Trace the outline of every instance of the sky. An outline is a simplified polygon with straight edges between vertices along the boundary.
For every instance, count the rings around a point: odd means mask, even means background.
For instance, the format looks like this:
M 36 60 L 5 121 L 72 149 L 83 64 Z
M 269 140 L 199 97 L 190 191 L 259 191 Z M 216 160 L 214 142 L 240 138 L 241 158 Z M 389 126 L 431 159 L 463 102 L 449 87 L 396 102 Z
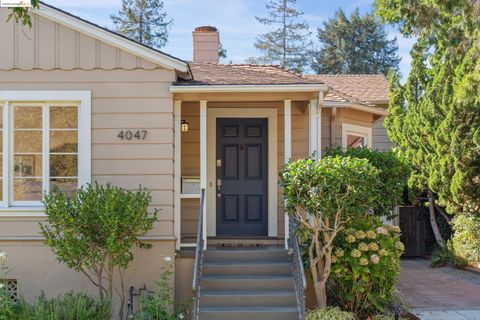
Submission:
M 223 62 L 243 63 L 246 58 L 260 55 L 254 44 L 256 36 L 268 31 L 267 27 L 257 22 L 254 16 L 265 16 L 267 12 L 265 8 L 266 0 L 164 0 L 165 10 L 174 23 L 170 31 L 168 44 L 160 50 L 185 60 L 192 60 L 192 30 L 196 27 L 204 25 L 211 25 L 219 28 L 221 41 L 227 52 L 227 57 Z M 304 13 L 304 17 L 314 35 L 323 22 L 332 17 L 337 9 L 341 8 L 348 14 L 358 7 L 362 13 L 373 11 L 372 0 L 336 0 L 332 1 L 324 0 L 297 0 L 296 8 Z M 113 28 L 109 14 L 116 14 L 121 7 L 121 0 L 45 0 L 45 2 L 100 25 L 109 28 Z M 410 57 L 409 52 L 415 40 L 403 38 L 393 26 L 387 28 L 389 38 L 397 38 L 401 60 L 400 70 L 404 78 L 410 70 Z M 313 36 L 314 46 L 318 44 Z

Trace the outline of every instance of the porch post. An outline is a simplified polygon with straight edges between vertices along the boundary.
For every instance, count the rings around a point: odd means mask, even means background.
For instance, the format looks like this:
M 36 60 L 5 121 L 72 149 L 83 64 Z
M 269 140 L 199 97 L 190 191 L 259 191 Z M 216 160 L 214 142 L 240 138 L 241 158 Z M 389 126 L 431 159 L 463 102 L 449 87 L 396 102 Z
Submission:
M 320 90 L 319 94 L 319 98 L 317 102 L 317 159 L 320 159 L 322 155 L 322 112 L 323 102 L 324 92 Z
M 181 192 L 181 105 L 182 101 L 176 99 L 174 102 L 174 235 L 176 239 L 176 250 L 181 250 L 181 200 L 180 196 Z
M 207 189 L 207 100 L 200 100 L 200 185 L 201 189 Z M 203 211 L 203 229 L 204 251 L 207 247 L 207 229 L 206 208 L 205 204 L 202 209 Z
M 318 153 L 318 136 L 319 138 L 318 132 L 319 130 L 318 125 L 319 124 L 318 117 L 319 119 L 320 115 L 318 115 L 317 110 L 318 101 L 315 99 L 311 99 L 309 105 L 309 153 L 310 157 L 313 153 L 316 153 L 316 158 L 318 159 L 319 154 Z
M 291 100 L 284 100 L 284 158 L 285 156 L 284 162 L 286 163 L 290 161 L 292 155 L 291 148 Z M 284 213 L 285 235 L 285 248 L 288 249 L 289 225 L 289 220 L 287 212 Z

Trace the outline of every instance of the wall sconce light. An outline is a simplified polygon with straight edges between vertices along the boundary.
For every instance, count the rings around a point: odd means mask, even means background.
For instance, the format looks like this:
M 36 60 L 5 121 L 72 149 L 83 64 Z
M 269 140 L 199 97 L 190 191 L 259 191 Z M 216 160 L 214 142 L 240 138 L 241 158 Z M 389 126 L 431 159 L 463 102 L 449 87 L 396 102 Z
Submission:
M 184 133 L 189 131 L 189 122 L 188 122 L 185 120 L 181 120 L 181 132 Z

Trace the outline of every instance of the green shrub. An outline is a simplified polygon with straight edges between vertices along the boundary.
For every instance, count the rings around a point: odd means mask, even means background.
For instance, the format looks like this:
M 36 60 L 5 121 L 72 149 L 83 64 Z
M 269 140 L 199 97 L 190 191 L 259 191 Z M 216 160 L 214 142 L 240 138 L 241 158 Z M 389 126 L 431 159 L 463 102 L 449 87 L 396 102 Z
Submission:
M 337 307 L 328 307 L 330 308 L 325 308 L 317 309 L 307 312 L 305 320 L 354 320 L 356 319 L 354 315 L 350 312 L 343 311 L 341 310 Z
M 346 229 L 337 236 L 334 245 L 335 249 L 332 266 L 332 274 L 333 288 L 332 292 L 341 308 L 353 312 L 360 317 L 384 312 L 391 303 L 395 290 L 400 267 L 400 256 L 405 248 L 400 241 L 399 229 L 397 226 L 383 225 L 378 217 L 366 216 L 361 219 L 357 219 L 348 225 Z
M 70 292 L 48 300 L 43 293 L 37 298 L 34 304 L 29 304 L 22 298 L 15 307 L 15 316 L 10 320 L 110 320 L 112 315 L 110 302 L 106 299 L 102 300 L 95 298 L 83 293 L 76 293 Z
M 454 231 L 454 233 L 450 241 L 449 247 L 453 253 L 454 259 L 456 264 L 466 264 L 464 263 L 476 264 L 480 264 L 480 214 L 460 214 L 455 216 L 451 223 Z
M 453 259 L 452 254 L 449 248 L 450 247 L 436 247 L 433 251 L 431 256 L 430 265 L 432 267 L 440 267 L 452 262 Z
M 140 297 L 139 308 L 133 319 L 138 320 L 170 320 L 187 319 L 189 309 L 188 305 L 183 305 L 177 310 L 173 310 L 174 303 L 172 296 L 173 289 L 171 285 L 172 267 L 170 264 L 163 272 L 160 280 L 157 284 L 157 291 L 153 294 Z
M 345 156 L 349 156 L 354 158 L 367 159 L 371 165 L 377 168 L 380 172 L 379 177 L 380 177 L 379 196 L 375 201 L 373 208 L 375 215 L 381 216 L 394 217 L 394 207 L 403 203 L 403 193 L 406 186 L 408 176 L 410 168 L 406 161 L 400 157 L 393 151 L 382 152 L 365 148 L 351 148 L 346 150 L 339 147 L 326 149 L 326 156 L 334 156 L 338 155 Z
M 334 239 L 349 220 L 357 220 L 365 215 L 378 196 L 377 187 L 379 183 L 378 172 L 366 159 L 359 159 L 348 157 L 336 156 L 334 157 L 325 157 L 318 161 L 311 159 L 304 159 L 288 163 L 281 173 L 281 182 L 286 202 L 286 210 L 304 230 L 302 249 L 307 246 L 309 270 L 312 276 L 314 290 L 318 307 L 327 307 L 326 287 L 331 269 L 331 262 Z
M 100 299 L 113 300 L 114 291 L 119 297 L 121 307 L 125 305 L 125 272 L 129 265 L 134 259 L 133 249 L 137 247 L 148 250 L 152 245 L 140 238 L 148 233 L 152 228 L 157 220 L 157 209 L 152 213 L 148 210 L 151 200 L 151 194 L 142 189 L 135 192 L 112 186 L 108 184 L 104 186 L 97 183 L 80 188 L 73 196 L 58 192 L 45 194 L 43 200 L 48 222 L 40 224 L 42 234 L 46 239 L 46 243 L 52 250 L 59 261 L 75 271 L 83 273 L 98 290 Z M 119 308 L 119 319 L 123 319 L 123 308 Z

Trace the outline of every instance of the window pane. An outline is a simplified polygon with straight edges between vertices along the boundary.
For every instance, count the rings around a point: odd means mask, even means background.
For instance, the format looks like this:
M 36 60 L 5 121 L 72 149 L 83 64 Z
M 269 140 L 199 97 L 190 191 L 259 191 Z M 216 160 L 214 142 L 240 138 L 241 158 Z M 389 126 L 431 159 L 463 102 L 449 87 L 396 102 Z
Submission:
M 33 131 L 31 130 L 21 131 L 15 130 L 14 135 L 14 141 L 15 153 L 37 153 L 42 152 L 42 131 L 38 130 Z
M 78 150 L 78 131 L 65 131 L 62 130 L 58 131 L 50 131 L 50 152 L 75 152 L 75 154 Z
M 54 177 L 54 179 L 50 179 L 50 191 L 52 192 L 61 191 L 65 193 L 72 194 L 78 189 L 78 183 L 76 178 L 63 179 L 59 178 L 55 179 Z
M 42 155 L 14 155 L 14 177 L 42 177 Z
M 42 198 L 42 179 L 24 178 L 14 178 L 14 201 L 40 201 Z
M 50 129 L 67 128 L 77 128 L 78 116 L 77 107 L 50 107 Z
M 14 107 L 14 128 L 33 129 L 33 128 L 42 129 L 42 107 L 23 107 L 17 106 L 19 107 Z
M 58 155 L 50 154 L 50 177 L 73 177 L 77 176 L 77 159 L 78 159 L 77 155 Z
M 366 141 L 365 137 L 359 136 L 357 135 L 347 134 L 347 147 L 350 148 L 358 148 L 365 147 L 366 145 Z

